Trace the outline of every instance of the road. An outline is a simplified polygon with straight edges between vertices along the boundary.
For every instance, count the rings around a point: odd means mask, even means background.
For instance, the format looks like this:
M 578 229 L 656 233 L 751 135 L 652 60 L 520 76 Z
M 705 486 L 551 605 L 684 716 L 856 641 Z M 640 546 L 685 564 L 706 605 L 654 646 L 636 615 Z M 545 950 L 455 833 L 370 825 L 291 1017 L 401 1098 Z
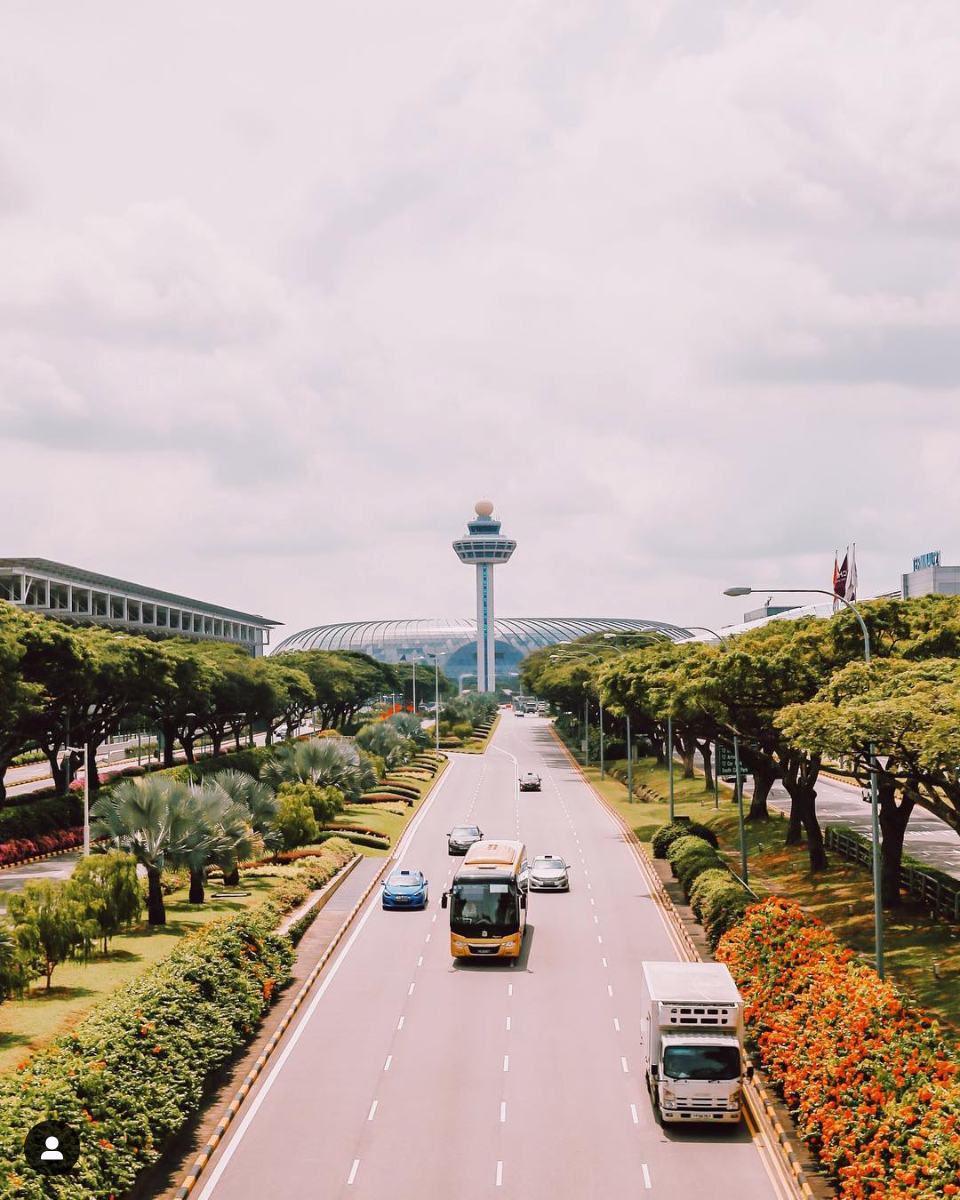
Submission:
M 70 877 L 82 855 L 80 851 L 72 852 L 15 867 L 10 867 L 0 870 L 0 916 L 6 914 L 6 893 L 20 891 L 27 882 L 61 881 Z
M 506 1197 L 580 1200 L 645 1195 L 680 1198 L 710 1192 L 711 1200 L 755 1200 L 792 1194 L 772 1181 L 768 1144 L 748 1128 L 685 1127 L 668 1133 L 655 1122 L 643 1079 L 640 1021 L 640 964 L 643 959 L 677 958 L 677 950 L 630 847 L 555 742 L 545 720 L 504 718 L 485 756 L 456 756 L 404 845 L 402 865 L 427 871 L 432 901 L 424 913 L 382 911 L 376 894 L 318 986 L 303 1018 L 255 1089 L 197 1186 L 203 1200 L 242 1200 L 277 1193 L 289 1198 L 324 1196 L 361 1200 Z M 569 895 L 531 895 L 523 955 L 516 968 L 493 962 L 453 964 L 441 895 L 460 860 L 447 858 L 445 833 L 455 823 L 476 820 L 487 836 L 523 837 L 532 853 L 561 853 L 573 866 Z M 543 792 L 517 795 L 517 772 L 532 769 L 544 776 Z

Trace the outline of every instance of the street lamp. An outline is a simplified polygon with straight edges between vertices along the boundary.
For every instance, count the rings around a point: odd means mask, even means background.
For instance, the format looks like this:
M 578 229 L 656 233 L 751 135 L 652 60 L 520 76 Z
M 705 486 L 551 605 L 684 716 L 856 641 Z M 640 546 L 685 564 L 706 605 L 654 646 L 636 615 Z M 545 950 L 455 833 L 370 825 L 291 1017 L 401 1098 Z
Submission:
M 748 886 L 748 864 L 743 807 L 742 780 L 740 765 L 738 733 L 734 732 L 733 737 L 736 782 L 735 786 L 738 809 L 739 836 L 741 860 L 741 870 L 743 883 Z M 712 628 L 699 626 L 686 626 L 691 630 L 696 630 L 707 633 L 716 638 L 723 646 L 725 651 L 729 650 L 729 644 L 726 638 Z
M 605 777 L 603 707 L 602 693 L 598 687 L 600 754 L 599 766 L 601 782 Z M 602 656 L 585 651 L 564 651 L 559 654 L 551 654 L 550 659 L 565 658 L 580 658 L 589 657 L 599 662 L 603 662 Z M 585 766 L 589 766 L 589 754 L 588 719 L 584 716 L 587 723 L 585 742 L 587 746 L 585 753 Z M 585 715 L 588 711 L 588 700 L 585 694 Z M 560 645 L 572 645 L 569 641 L 556 643 Z
M 439 659 L 436 653 L 427 652 L 425 656 L 434 660 L 435 668 L 435 741 L 436 749 L 439 753 L 440 745 L 440 733 L 439 729 L 440 719 L 439 688 Z
M 881 887 L 880 838 L 877 778 L 877 764 L 874 744 L 870 742 L 869 746 L 872 838 L 872 867 L 874 895 L 875 951 L 877 974 L 881 979 L 885 978 L 883 936 L 883 921 Z M 822 594 L 842 603 L 852 611 L 858 622 L 863 636 L 865 662 L 869 665 L 871 661 L 871 646 L 868 628 L 859 610 L 852 602 L 832 591 L 820 588 L 777 588 L 768 590 L 776 594 Z M 725 589 L 723 594 L 735 597 L 751 594 L 755 588 L 740 586 Z

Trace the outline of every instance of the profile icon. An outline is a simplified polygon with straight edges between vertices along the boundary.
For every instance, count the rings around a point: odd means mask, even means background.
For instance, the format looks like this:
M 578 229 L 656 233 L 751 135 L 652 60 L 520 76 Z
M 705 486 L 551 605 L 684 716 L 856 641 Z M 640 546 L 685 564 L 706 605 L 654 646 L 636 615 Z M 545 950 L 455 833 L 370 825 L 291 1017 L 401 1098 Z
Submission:
M 62 1175 L 71 1171 L 79 1158 L 80 1148 L 78 1134 L 68 1125 L 58 1120 L 47 1120 L 34 1125 L 28 1132 L 24 1141 L 24 1156 L 29 1167 L 43 1175 Z

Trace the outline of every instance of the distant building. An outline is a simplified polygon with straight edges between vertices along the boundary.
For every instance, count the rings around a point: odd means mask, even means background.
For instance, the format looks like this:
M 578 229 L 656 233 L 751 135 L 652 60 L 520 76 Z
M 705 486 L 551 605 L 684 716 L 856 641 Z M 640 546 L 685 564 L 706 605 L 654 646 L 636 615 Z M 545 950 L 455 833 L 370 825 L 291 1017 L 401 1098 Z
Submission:
M 462 562 L 476 567 L 476 656 L 477 690 L 481 692 L 496 692 L 496 678 L 494 583 L 494 567 L 508 562 L 516 548 L 517 542 L 500 535 L 501 522 L 493 516 L 493 503 L 483 499 L 475 505 L 475 518 L 468 522 L 468 536 L 454 541 L 453 548 Z
M 913 562 L 913 570 L 901 577 L 901 595 L 903 599 L 933 594 L 960 595 L 960 566 L 943 566 L 940 561 L 940 551 L 933 551 L 915 558 Z
M 744 623 L 756 621 L 790 611 L 799 606 L 795 605 L 773 605 L 769 601 L 762 606 L 743 614 L 743 619 Z
M 77 624 L 106 626 L 155 637 L 182 637 L 199 640 L 214 640 L 241 645 L 254 656 L 260 656 L 269 642 L 269 630 L 281 623 L 257 615 L 222 607 L 44 559 L 30 558 L 0 558 L 0 600 L 6 600 L 23 609 Z

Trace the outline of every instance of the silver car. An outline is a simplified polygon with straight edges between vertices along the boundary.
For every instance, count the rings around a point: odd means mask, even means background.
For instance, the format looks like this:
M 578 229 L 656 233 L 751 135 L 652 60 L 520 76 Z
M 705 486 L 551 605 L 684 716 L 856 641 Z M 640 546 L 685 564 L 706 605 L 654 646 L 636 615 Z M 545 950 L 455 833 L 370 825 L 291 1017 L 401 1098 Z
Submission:
M 564 860 L 559 856 L 547 854 L 535 857 L 530 870 L 530 889 L 536 891 L 558 891 L 569 892 L 570 888 L 568 867 Z

